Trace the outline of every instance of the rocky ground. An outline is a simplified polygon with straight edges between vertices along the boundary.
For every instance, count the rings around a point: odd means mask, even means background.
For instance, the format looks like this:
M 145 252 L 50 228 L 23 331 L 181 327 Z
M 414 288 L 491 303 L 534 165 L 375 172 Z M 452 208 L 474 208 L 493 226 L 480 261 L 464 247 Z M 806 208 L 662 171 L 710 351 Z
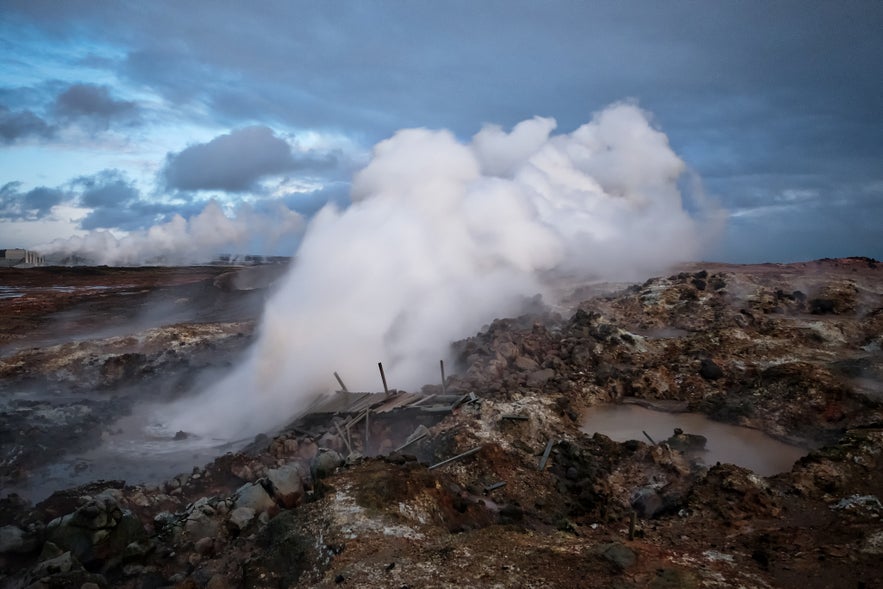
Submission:
M 495 321 L 475 336 L 453 346 L 458 363 L 443 392 L 460 399 L 443 412 L 408 405 L 365 418 L 344 412 L 302 417 L 284 430 L 155 485 L 105 481 L 56 492 L 35 505 L 14 494 L 0 499 L 0 583 L 10 587 L 490 587 L 883 587 L 883 269 L 873 259 L 853 258 L 787 265 L 733 266 L 705 263 L 638 285 L 579 288 L 551 311 Z M 29 288 L 4 273 L 2 285 L 17 298 L 0 299 L 3 322 L 1 442 L 3 486 L 22 481 L 59 451 L 97 443 L 111 418 L 125 413 L 136 390 L 173 398 L 192 385 L 193 373 L 232 362 L 248 341 L 271 275 L 239 276 L 228 268 L 28 271 Z M 621 401 L 672 411 L 692 411 L 764 432 L 808 449 L 790 471 L 766 478 L 732 464 L 703 465 L 686 452 L 703 441 L 685 431 L 666 440 L 617 442 L 582 427 L 586 408 Z M 138 316 L 149 300 L 166 311 Z M 426 386 L 423 393 L 441 395 L 441 386 Z

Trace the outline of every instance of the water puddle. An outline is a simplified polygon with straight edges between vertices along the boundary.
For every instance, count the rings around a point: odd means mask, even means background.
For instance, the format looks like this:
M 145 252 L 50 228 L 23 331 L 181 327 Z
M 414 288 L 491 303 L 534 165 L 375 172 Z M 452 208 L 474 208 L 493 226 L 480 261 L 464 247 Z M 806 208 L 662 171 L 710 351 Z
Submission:
M 697 455 L 707 465 L 713 465 L 717 462 L 734 464 L 750 469 L 763 477 L 789 471 L 796 460 L 807 454 L 808 450 L 781 442 L 759 431 L 717 422 L 697 413 L 671 413 L 656 411 L 635 405 L 602 405 L 590 409 L 584 414 L 582 430 L 588 434 L 601 433 L 616 441 L 639 440 L 648 442 L 642 431 L 647 433 L 657 442 L 662 442 L 672 436 L 675 428 L 681 428 L 685 433 L 701 435 L 707 438 L 706 451 Z
M 58 460 L 31 470 L 26 479 L 17 484 L 5 485 L 2 494 L 15 493 L 35 503 L 47 498 L 53 491 L 73 487 L 100 480 L 124 480 L 128 485 L 143 484 L 157 484 L 182 473 L 190 473 L 194 466 L 203 466 L 224 453 L 240 449 L 247 441 L 233 442 L 189 436 L 183 439 L 176 439 L 160 426 L 148 422 L 143 415 L 131 415 L 118 420 L 110 429 L 116 433 L 105 438 L 101 445 L 88 451 L 60 456 Z

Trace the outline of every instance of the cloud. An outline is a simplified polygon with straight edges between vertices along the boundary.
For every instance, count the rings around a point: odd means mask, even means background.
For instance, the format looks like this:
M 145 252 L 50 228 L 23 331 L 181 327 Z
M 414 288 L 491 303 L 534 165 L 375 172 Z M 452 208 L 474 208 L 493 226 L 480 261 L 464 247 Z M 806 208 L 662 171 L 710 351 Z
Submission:
M 687 169 L 662 132 L 651 126 L 649 115 L 632 103 L 617 103 L 594 115 L 592 120 L 570 133 L 551 135 L 555 121 L 534 118 L 508 132 L 488 126 L 466 143 L 447 130 L 406 129 L 375 145 L 370 163 L 354 177 L 349 208 L 325 207 L 311 220 L 291 270 L 266 306 L 258 340 L 247 360 L 217 385 L 168 408 L 158 418 L 171 428 L 224 439 L 276 427 L 329 387 L 331 374 L 338 369 L 360 391 L 375 380 L 371 362 L 382 359 L 395 386 L 413 390 L 433 378 L 440 358 L 447 357 L 450 342 L 469 335 L 493 318 L 519 313 L 526 300 L 538 294 L 553 301 L 556 276 L 571 279 L 632 279 L 663 270 L 671 263 L 694 258 L 703 245 L 699 223 L 684 208 L 677 178 Z
M 139 115 L 139 109 L 135 102 L 114 99 L 111 95 L 108 87 L 82 83 L 78 83 L 70 86 L 58 95 L 54 104 L 54 112 L 62 120 L 83 122 L 99 130 L 106 130 L 112 121 L 122 121 L 133 122 Z
M 13 143 L 20 139 L 33 138 L 50 138 L 56 133 L 57 129 L 54 125 L 48 123 L 30 110 L 20 110 L 14 111 L 3 105 L 0 105 L 0 141 L 7 144 Z
M 48 216 L 53 207 L 69 199 L 69 195 L 57 188 L 38 187 L 26 192 L 20 192 L 21 182 L 10 182 L 0 187 L 0 219 L 9 220 L 36 220 Z
M 272 129 L 264 126 L 252 126 L 239 129 L 217 137 L 206 143 L 191 146 L 178 153 L 168 155 L 163 173 L 166 184 L 169 188 L 188 191 L 205 190 L 222 190 L 230 192 L 243 192 L 254 188 L 261 178 L 309 168 L 333 167 L 335 161 L 332 156 L 318 157 L 309 153 L 294 155 L 290 143 L 275 135 Z

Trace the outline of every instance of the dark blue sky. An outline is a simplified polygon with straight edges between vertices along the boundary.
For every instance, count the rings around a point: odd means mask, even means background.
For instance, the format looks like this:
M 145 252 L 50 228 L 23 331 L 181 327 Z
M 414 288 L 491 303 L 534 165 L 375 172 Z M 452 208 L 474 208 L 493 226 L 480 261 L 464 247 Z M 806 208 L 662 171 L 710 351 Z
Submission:
M 345 204 L 350 176 L 366 162 L 371 145 L 404 127 L 449 128 L 465 141 L 488 122 L 508 127 L 536 115 L 556 118 L 559 132 L 570 132 L 611 102 L 630 98 L 649 111 L 674 148 L 728 213 L 726 229 L 704 258 L 739 262 L 782 261 L 848 255 L 883 257 L 883 3 L 794 1 L 686 2 L 469 1 L 299 2 L 164 1 L 131 2 L 0 0 L 0 247 L 29 246 L 102 228 L 121 235 L 167 221 L 176 213 L 191 218 L 212 199 L 230 211 L 245 202 L 257 212 L 283 204 L 308 216 L 329 199 Z

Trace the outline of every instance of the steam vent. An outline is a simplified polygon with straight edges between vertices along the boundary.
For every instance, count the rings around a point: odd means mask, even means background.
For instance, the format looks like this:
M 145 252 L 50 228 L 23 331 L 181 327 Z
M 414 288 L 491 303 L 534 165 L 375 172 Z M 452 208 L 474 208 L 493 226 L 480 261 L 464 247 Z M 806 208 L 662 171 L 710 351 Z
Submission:
M 267 296 L 286 274 L 287 265 L 122 268 L 93 267 L 1 269 L 0 443 L 0 585 L 7 587 L 712 587 L 880 587 L 883 528 L 883 268 L 870 258 L 841 258 L 794 264 L 692 264 L 642 283 L 567 285 L 553 308 L 536 301 L 521 315 L 497 319 L 451 347 L 448 358 L 429 360 L 425 386 L 400 391 L 395 363 L 340 356 L 327 377 L 327 394 L 306 394 L 293 382 L 286 398 L 271 398 L 279 428 L 225 439 L 198 433 L 209 413 L 171 428 L 163 421 L 184 405 L 202 402 L 201 388 L 241 365 L 255 341 Z M 252 391 L 247 403 L 260 403 L 262 391 Z

